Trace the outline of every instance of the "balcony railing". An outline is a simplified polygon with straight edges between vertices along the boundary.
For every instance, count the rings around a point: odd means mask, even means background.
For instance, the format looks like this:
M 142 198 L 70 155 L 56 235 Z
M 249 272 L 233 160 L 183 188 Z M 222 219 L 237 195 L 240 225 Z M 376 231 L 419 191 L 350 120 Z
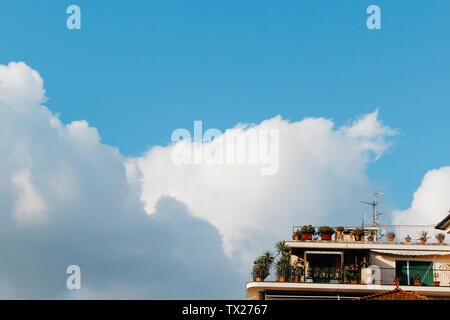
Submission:
M 293 268 L 284 274 L 284 279 L 278 278 L 274 269 L 264 281 L 275 282 L 304 283 L 318 283 L 341 284 L 363 284 L 368 285 L 372 284 L 383 285 L 395 285 L 397 280 L 399 285 L 422 286 L 435 286 L 450 287 L 450 270 L 446 269 L 433 269 L 429 268 L 419 269 L 415 269 L 411 274 L 407 271 L 399 270 L 395 268 L 380 268 L 375 272 L 357 268 L 348 267 L 343 269 L 330 267 L 301 267 L 297 268 Z
M 388 236 L 389 233 L 394 233 L 395 237 L 391 242 L 398 243 L 406 243 L 410 242 L 412 244 L 422 243 L 433 244 L 444 244 L 449 242 L 445 237 L 445 232 L 436 229 L 431 225 L 379 225 L 375 227 L 375 226 L 358 227 L 364 229 L 365 233 L 361 238 L 360 241 L 376 241 L 387 242 L 389 241 Z M 350 232 L 357 228 L 357 227 L 344 227 L 349 233 L 338 236 L 336 232 L 331 237 L 330 241 L 355 241 L 354 237 Z M 292 226 L 292 239 L 294 239 L 295 232 L 301 229 L 302 226 Z M 427 232 L 426 241 L 421 241 L 421 234 L 423 231 Z M 321 240 L 321 237 L 317 233 L 313 235 L 312 240 Z M 440 242 L 437 237 L 438 235 L 445 238 Z M 369 240 L 371 235 L 372 234 L 374 240 Z M 317 231 L 319 227 L 317 226 L 313 226 Z M 303 240 L 301 236 L 299 240 Z

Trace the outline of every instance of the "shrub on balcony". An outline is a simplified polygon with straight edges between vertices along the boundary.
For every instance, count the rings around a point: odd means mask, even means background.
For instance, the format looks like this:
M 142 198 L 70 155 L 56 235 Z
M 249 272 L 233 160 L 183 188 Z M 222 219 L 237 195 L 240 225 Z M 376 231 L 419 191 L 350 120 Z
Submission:
M 420 286 L 421 284 L 421 277 L 419 273 L 416 273 L 414 276 L 414 285 L 416 286 Z
M 290 254 L 290 250 L 287 246 L 285 241 L 280 241 L 275 244 L 275 248 L 276 250 L 277 256 L 281 254 L 283 256 L 288 256 Z
M 266 251 L 263 255 L 257 258 L 254 262 L 252 273 L 253 281 L 264 281 L 270 273 L 270 269 L 274 261 L 274 257 L 272 253 L 270 251 Z
M 332 227 L 326 226 L 320 226 L 322 227 L 318 228 L 318 234 L 320 234 L 322 240 L 331 240 L 331 236 L 334 234 L 334 230 Z
M 280 282 L 285 282 L 290 276 L 291 266 L 290 261 L 290 257 L 286 255 L 284 256 L 283 256 L 277 261 L 276 266 L 276 273 L 278 278 Z
M 437 239 L 439 243 L 443 243 L 445 239 L 445 234 L 441 233 L 437 233 L 439 234 L 436 234 L 436 239 Z
M 300 231 L 302 235 L 303 240 L 312 240 L 312 235 L 315 234 L 315 228 L 311 225 L 304 225 L 300 230 Z
M 426 231 L 421 231 L 419 234 L 419 239 L 421 243 L 426 243 L 427 239 L 429 238 L 428 236 L 428 232 Z
M 291 264 L 290 269 L 290 273 L 291 281 L 296 282 L 300 282 L 301 277 L 304 276 L 304 267 L 300 259 L 298 258 Z
M 388 232 L 386 236 L 389 242 L 392 242 L 395 238 L 395 233 L 393 232 Z
M 364 235 L 364 230 L 360 228 L 357 228 L 353 230 L 352 233 L 355 237 L 356 242 L 361 240 L 363 235 Z
M 336 232 L 341 233 L 346 229 L 342 226 L 339 226 L 335 228 Z
M 301 236 L 301 232 L 300 230 L 296 230 L 293 235 L 293 239 L 296 240 L 300 240 Z

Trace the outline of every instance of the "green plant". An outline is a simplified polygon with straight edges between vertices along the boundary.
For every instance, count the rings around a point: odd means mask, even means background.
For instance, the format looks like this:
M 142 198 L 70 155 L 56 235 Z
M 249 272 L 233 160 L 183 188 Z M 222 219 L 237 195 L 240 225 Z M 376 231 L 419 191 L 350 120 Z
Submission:
M 293 279 L 296 277 L 301 277 L 304 273 L 304 267 L 301 262 L 299 258 L 296 259 L 296 260 L 292 262 L 289 273 L 290 273 L 291 278 Z
M 301 233 L 310 234 L 315 234 L 315 228 L 311 225 L 304 225 L 300 230 Z
M 283 256 L 277 261 L 276 266 L 276 273 L 278 278 L 280 278 L 282 276 L 286 277 L 287 279 L 290 275 L 291 267 L 290 261 L 290 257 L 286 255 L 287 256 Z
M 414 276 L 414 280 L 416 281 L 420 281 L 421 279 L 421 277 L 419 273 L 416 273 Z
M 428 237 L 428 232 L 426 231 L 422 231 L 420 232 L 419 233 L 419 239 L 422 240 L 426 240 L 430 237 Z
M 277 256 L 281 254 L 283 256 L 289 255 L 290 251 L 290 250 L 287 246 L 285 241 L 280 241 L 275 244 L 276 254 Z
M 346 234 L 350 234 L 353 232 L 349 229 L 344 229 L 343 233 Z
M 357 228 L 353 230 L 352 233 L 353 235 L 358 236 L 356 235 L 360 236 L 364 235 L 364 230 L 360 228 Z
M 252 273 L 253 279 L 255 282 L 257 278 L 261 278 L 261 280 L 263 280 L 267 278 L 267 277 L 270 273 L 270 269 L 274 261 L 274 257 L 272 253 L 270 251 L 266 251 L 263 255 L 259 256 L 254 262 Z
M 342 226 L 339 226 L 335 228 L 336 232 L 342 232 L 346 229 Z
M 395 237 L 395 233 L 393 232 L 389 232 L 389 234 L 388 232 L 386 236 L 388 239 L 392 239 L 392 241 Z
M 441 233 L 437 233 L 439 234 L 436 234 L 436 238 L 438 241 L 442 241 L 445 240 L 445 234 Z
M 359 268 L 357 265 L 348 265 L 344 267 L 344 275 L 347 280 L 354 281 L 358 280 Z
M 334 229 L 332 227 L 326 226 L 322 226 L 318 228 L 318 234 L 322 235 L 322 234 L 326 235 L 330 235 L 334 234 Z
M 300 238 L 301 236 L 301 232 L 299 229 L 295 231 L 293 235 L 293 238 L 297 237 L 296 236 Z
M 370 265 L 368 260 L 367 257 L 363 257 L 363 259 L 360 263 L 360 267 L 362 268 L 366 268 Z

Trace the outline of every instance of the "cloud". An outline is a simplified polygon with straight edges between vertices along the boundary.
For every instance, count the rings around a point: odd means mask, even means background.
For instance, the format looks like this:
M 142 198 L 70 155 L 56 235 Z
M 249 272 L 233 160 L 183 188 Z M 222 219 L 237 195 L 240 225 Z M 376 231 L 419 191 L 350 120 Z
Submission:
M 142 198 L 150 215 L 154 212 L 156 203 L 161 196 L 168 195 L 186 204 L 195 216 L 211 222 L 223 234 L 226 253 L 242 270 L 249 271 L 244 266 L 250 266 L 255 256 L 278 240 L 290 238 L 292 225 L 313 224 L 357 224 L 362 214 L 354 207 L 372 191 L 366 173 L 368 164 L 380 157 L 391 144 L 391 138 L 398 132 L 381 124 L 376 111 L 361 117 L 350 125 L 337 128 L 332 120 L 321 118 L 307 118 L 300 121 L 291 122 L 278 116 L 256 125 L 239 124 L 213 140 L 202 144 L 210 148 L 221 148 L 220 144 L 230 136 L 244 137 L 252 130 L 279 130 L 279 169 L 276 175 L 261 175 L 261 165 L 256 164 L 208 164 L 203 162 L 195 164 L 175 164 L 171 159 L 172 153 L 177 150 L 190 147 L 186 140 L 164 147 L 154 147 L 141 157 L 133 160 L 143 173 L 143 189 Z
M 0 263 L 0 298 L 160 298 L 218 298 L 243 298 L 245 280 L 233 271 L 229 260 L 224 253 L 221 236 L 216 228 L 206 220 L 193 216 L 189 208 L 173 198 L 161 196 L 155 204 L 155 215 L 148 216 L 140 199 L 141 175 L 138 169 L 119 153 L 118 149 L 101 143 L 99 133 L 85 121 L 75 121 L 66 125 L 45 107 L 40 105 L 45 100 L 42 77 L 23 63 L 12 63 L 7 66 L 0 66 L 0 174 L 0 202 L 2 206 L 0 217 L 0 249 L 2 256 Z M 81 266 L 82 282 L 80 291 L 66 290 L 66 267 L 73 264 Z
M 411 225 L 415 224 L 426 225 L 435 225 L 448 215 L 450 208 L 450 167 L 441 167 L 443 168 L 428 171 L 425 175 L 419 187 L 414 194 L 410 208 L 394 212 L 393 223 Z
M 0 65 L 0 102 L 11 107 L 22 108 L 38 105 L 46 100 L 45 95 L 45 91 L 43 88 L 43 80 L 37 71 L 33 70 L 23 62 L 10 62 L 8 66 Z

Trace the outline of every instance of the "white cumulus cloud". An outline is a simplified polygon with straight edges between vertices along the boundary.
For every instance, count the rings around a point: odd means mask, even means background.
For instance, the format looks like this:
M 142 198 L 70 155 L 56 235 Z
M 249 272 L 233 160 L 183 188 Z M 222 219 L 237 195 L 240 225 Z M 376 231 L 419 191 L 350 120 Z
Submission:
M 415 224 L 420 225 L 435 225 L 448 215 L 450 208 L 450 167 L 441 167 L 443 168 L 428 171 L 425 175 L 419 187 L 414 194 L 410 209 L 395 211 L 393 219 L 394 224 L 402 224 L 411 225 Z
M 305 224 L 360 223 L 361 212 L 356 209 L 358 202 L 372 192 L 366 173 L 367 165 L 382 155 L 391 144 L 391 138 L 397 131 L 382 124 L 378 117 L 378 110 L 359 118 L 350 125 L 337 128 L 332 120 L 321 118 L 307 118 L 300 121 L 291 122 L 278 116 L 256 125 L 239 125 L 203 145 L 220 149 L 220 143 L 230 135 L 245 136 L 251 130 L 279 130 L 279 169 L 276 175 L 261 175 L 260 166 L 247 164 L 210 164 L 206 163 L 176 164 L 170 159 L 174 148 L 187 148 L 186 140 L 164 147 L 155 147 L 134 161 L 143 173 L 143 188 L 142 199 L 146 204 L 146 210 L 151 215 L 160 196 L 168 195 L 186 204 L 196 216 L 208 220 L 219 229 L 224 238 L 225 249 L 228 255 L 243 265 L 249 265 L 254 256 L 266 248 L 271 248 L 275 241 L 289 238 L 293 225 Z

